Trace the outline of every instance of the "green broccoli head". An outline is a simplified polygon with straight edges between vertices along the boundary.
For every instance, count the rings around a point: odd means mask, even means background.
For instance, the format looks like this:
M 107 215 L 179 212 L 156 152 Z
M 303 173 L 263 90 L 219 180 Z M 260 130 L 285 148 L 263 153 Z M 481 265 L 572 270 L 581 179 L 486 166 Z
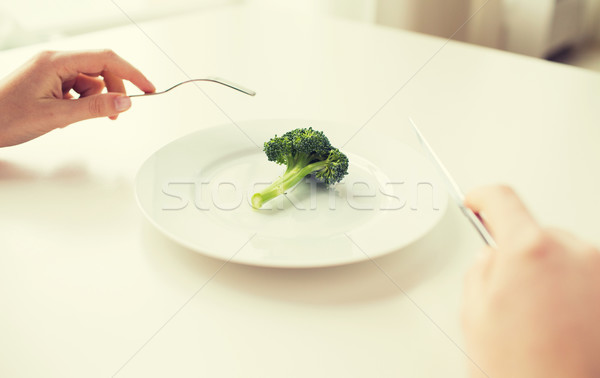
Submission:
M 303 154 L 311 157 L 315 160 L 321 160 L 327 156 L 332 147 L 328 139 L 322 131 L 316 131 L 310 127 L 303 129 L 297 129 L 283 135 L 291 140 L 293 149 L 295 154 Z
M 312 161 L 322 160 L 327 157 L 332 147 L 328 139 L 323 132 L 314 130 L 310 127 L 308 128 L 299 128 L 288 132 L 281 136 L 277 136 L 264 143 L 264 150 L 269 160 L 281 165 L 292 166 L 303 162 L 306 164 Z
M 282 165 L 287 165 L 288 162 L 293 155 L 292 150 L 292 143 L 290 139 L 284 136 L 280 137 L 275 136 L 275 137 L 264 143 L 264 151 L 267 156 L 268 160 L 276 163 Z
M 287 167 L 285 173 L 264 190 L 252 196 L 252 206 L 259 209 L 266 202 L 284 193 L 308 175 L 314 175 L 316 179 L 329 186 L 339 182 L 347 174 L 348 164 L 348 157 L 332 146 L 329 140 L 322 131 L 318 131 L 310 128 L 300 128 L 287 132 L 281 136 L 277 136 L 264 143 L 264 150 L 268 160 Z
M 327 163 L 324 168 L 315 172 L 314 175 L 318 180 L 329 186 L 333 185 L 339 182 L 347 175 L 349 162 L 348 157 L 336 148 L 332 148 L 329 153 L 326 162 Z

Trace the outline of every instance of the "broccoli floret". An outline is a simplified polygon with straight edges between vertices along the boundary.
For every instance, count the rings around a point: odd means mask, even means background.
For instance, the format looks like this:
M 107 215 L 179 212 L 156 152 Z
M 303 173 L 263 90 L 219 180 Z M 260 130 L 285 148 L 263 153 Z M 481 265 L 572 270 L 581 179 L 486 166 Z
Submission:
M 277 135 L 264 144 L 264 151 L 267 156 L 268 160 L 287 167 L 283 175 L 262 191 L 253 195 L 251 201 L 254 208 L 259 209 L 266 202 L 284 193 L 289 189 L 293 187 L 308 175 L 313 175 L 318 180 L 329 186 L 333 185 L 342 180 L 347 173 L 348 165 L 348 158 L 336 148 L 333 147 L 323 132 L 310 128 L 300 128 L 290 131 L 279 137 Z

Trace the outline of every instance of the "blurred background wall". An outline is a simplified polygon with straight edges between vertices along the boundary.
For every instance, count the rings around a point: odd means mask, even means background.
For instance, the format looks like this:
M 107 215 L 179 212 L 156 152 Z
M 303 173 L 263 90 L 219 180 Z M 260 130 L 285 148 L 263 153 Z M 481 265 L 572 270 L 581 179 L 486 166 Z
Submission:
M 0 2 L 0 49 L 10 48 L 33 43 L 45 41 L 132 23 L 119 8 L 123 9 L 132 19 L 138 22 L 181 14 L 187 12 L 205 9 L 242 2 L 241 0 L 111 0 L 14 0 Z
M 259 6 L 285 8 L 298 12 L 316 13 L 373 23 L 440 36 L 537 57 L 548 57 L 567 48 L 586 46 L 597 46 L 600 39 L 600 0 L 168 0 L 52 0 L 21 0 L 0 4 L 0 49 L 4 49 L 129 23 L 120 8 L 137 21 L 141 21 L 236 3 L 249 3 Z

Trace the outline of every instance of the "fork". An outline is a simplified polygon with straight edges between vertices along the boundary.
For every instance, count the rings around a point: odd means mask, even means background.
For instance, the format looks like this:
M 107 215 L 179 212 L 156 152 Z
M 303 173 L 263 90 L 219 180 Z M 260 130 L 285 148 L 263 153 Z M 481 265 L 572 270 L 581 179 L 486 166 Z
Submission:
M 178 83 L 167 89 L 163 91 L 151 93 L 129 95 L 130 98 L 135 97 L 139 97 L 163 94 L 170 91 L 175 88 L 179 86 L 187 83 L 204 81 L 217 83 L 223 85 L 241 92 L 251 96 L 255 96 L 256 92 L 252 90 L 246 88 L 242 86 L 225 79 L 216 77 L 205 77 L 207 78 L 192 79 L 188 80 Z

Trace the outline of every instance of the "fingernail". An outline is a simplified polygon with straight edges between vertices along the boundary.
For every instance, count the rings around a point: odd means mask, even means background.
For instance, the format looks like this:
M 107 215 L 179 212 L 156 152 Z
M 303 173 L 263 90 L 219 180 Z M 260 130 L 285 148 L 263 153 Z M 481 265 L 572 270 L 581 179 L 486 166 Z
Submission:
M 129 97 L 127 96 L 119 96 L 114 99 L 115 109 L 119 112 L 125 111 L 131 107 L 131 101 Z

